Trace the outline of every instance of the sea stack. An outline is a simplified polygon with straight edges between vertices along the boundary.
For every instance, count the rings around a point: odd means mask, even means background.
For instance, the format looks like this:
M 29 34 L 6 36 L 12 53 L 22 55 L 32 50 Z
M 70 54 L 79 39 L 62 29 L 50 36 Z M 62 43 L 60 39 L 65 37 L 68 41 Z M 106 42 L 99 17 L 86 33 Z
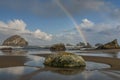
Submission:
M 21 47 L 28 46 L 28 43 L 25 39 L 18 35 L 14 35 L 10 37 L 4 41 L 2 45 L 5 46 L 20 46 Z

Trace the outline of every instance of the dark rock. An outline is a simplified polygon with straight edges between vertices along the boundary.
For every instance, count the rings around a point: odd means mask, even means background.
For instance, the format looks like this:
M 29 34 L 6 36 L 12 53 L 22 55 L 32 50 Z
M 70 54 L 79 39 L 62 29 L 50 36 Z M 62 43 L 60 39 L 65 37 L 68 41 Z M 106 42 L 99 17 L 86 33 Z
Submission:
M 103 45 L 100 46 L 96 49 L 120 49 L 120 47 L 117 41 L 117 39 L 116 39 L 112 41 Z
M 73 54 L 74 53 L 63 52 L 61 52 L 57 54 L 53 54 L 47 57 L 45 60 L 44 64 L 47 66 L 56 67 L 58 67 L 65 68 L 63 67 L 68 68 L 80 67 L 84 67 L 86 65 L 84 60 L 81 56 Z
M 12 36 L 7 39 L 3 42 L 3 46 L 21 46 L 21 47 L 29 45 L 28 44 L 28 43 L 25 39 L 18 35 L 13 35 L 15 36 Z
M 50 51 L 65 51 L 66 49 L 64 44 L 62 43 L 58 44 L 55 44 L 50 47 Z

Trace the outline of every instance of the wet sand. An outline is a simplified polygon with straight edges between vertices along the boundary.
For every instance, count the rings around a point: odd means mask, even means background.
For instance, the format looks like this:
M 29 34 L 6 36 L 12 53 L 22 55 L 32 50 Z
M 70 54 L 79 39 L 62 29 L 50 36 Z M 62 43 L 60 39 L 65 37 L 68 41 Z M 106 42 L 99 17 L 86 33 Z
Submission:
M 24 63 L 28 61 L 29 59 L 27 57 L 23 56 L 0 56 L 0 68 L 14 67 L 20 66 L 24 66 Z
M 91 61 L 101 63 L 107 64 L 111 66 L 112 67 L 105 69 L 108 70 L 120 70 L 120 59 L 114 58 L 104 57 L 90 56 L 82 56 L 85 60 L 86 61 Z

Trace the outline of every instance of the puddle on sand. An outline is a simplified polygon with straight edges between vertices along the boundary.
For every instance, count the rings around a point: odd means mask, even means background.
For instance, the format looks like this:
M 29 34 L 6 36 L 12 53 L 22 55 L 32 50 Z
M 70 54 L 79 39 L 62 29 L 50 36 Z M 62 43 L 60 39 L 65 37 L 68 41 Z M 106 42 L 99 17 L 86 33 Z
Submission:
M 44 67 L 44 63 L 43 65 L 45 58 L 43 57 L 35 56 L 29 55 L 31 56 L 27 57 L 31 59 L 31 61 L 26 62 L 24 65 L 31 67 Z

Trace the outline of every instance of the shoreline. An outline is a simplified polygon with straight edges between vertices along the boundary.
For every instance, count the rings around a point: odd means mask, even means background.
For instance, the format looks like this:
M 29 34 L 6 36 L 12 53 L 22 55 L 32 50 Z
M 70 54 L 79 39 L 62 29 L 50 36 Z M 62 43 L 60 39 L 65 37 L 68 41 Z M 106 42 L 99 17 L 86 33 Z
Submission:
M 76 53 L 85 53 L 98 52 L 119 52 L 120 50 L 120 49 L 84 49 L 86 50 L 81 50 Z

